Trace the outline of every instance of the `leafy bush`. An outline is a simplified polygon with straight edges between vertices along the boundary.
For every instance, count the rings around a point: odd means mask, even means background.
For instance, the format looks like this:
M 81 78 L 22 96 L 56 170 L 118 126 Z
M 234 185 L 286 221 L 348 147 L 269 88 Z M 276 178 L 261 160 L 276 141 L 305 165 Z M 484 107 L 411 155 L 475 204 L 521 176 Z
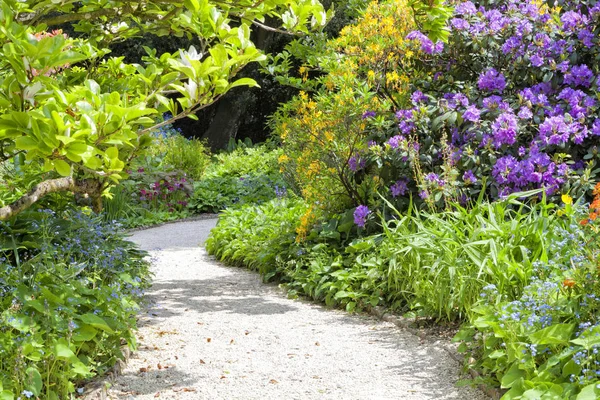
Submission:
M 598 201 L 592 208 L 591 218 L 580 203 L 573 205 L 570 197 L 563 196 L 566 203 L 560 212 L 561 222 L 552 226 L 548 242 L 548 259 L 534 263 L 533 275 L 522 296 L 509 298 L 498 292 L 496 285 L 486 286 L 481 294 L 481 299 L 474 309 L 475 315 L 470 324 L 456 337 L 464 341 L 463 350 L 470 350 L 469 357 L 474 355 L 478 358 L 474 366 L 484 373 L 486 382 L 509 390 L 503 398 L 519 398 L 595 399 L 599 397 L 600 367 L 600 322 L 597 315 L 600 310 L 598 267 L 598 228 L 596 217 Z
M 122 339 L 131 347 L 135 346 L 134 328 L 143 290 L 148 284 L 149 273 L 147 264 L 143 259 L 144 253 L 136 249 L 132 243 L 126 241 L 118 226 L 101 224 L 100 219 L 77 211 L 69 210 L 57 214 L 49 210 L 25 212 L 15 223 L 0 223 L 0 392 L 4 398 L 11 399 L 20 396 L 33 396 L 50 399 L 69 398 L 75 391 L 78 382 L 104 372 L 121 356 Z
M 284 197 L 287 191 L 285 182 L 278 168 L 277 159 L 281 153 L 281 149 L 273 148 L 272 143 L 255 147 L 239 147 L 231 152 L 217 155 L 206 171 L 205 176 L 199 181 L 194 184 L 194 193 L 190 201 L 190 208 L 196 212 L 216 212 L 235 205 L 258 204 L 265 202 L 277 197 Z
M 209 253 L 214 255 L 219 259 L 235 265 L 244 266 L 257 270 L 268 279 L 276 275 L 276 260 L 281 257 L 285 257 L 293 249 L 295 241 L 295 231 L 297 222 L 308 206 L 301 199 L 284 198 L 282 199 L 275 199 L 261 205 L 248 205 L 234 209 L 228 209 L 222 212 L 216 228 L 212 230 L 210 235 L 206 242 L 206 247 Z
M 400 69 L 408 42 L 404 38 L 414 26 L 408 4 L 404 1 L 370 3 L 359 23 L 344 27 L 339 38 L 328 41 L 316 56 L 307 60 L 300 70 L 306 89 L 315 93 L 303 92 L 285 105 L 272 117 L 271 124 L 283 143 L 283 154 L 280 159 L 286 177 L 308 202 L 323 210 L 335 212 L 353 206 L 366 203 L 373 195 L 379 183 L 373 176 L 355 175 L 356 170 L 362 168 L 362 159 L 356 155 L 367 148 L 366 118 L 370 112 L 384 112 L 407 102 L 408 78 Z M 319 78 L 308 79 L 311 71 Z
M 482 189 L 493 199 L 518 191 L 541 188 L 550 196 L 568 191 L 577 196 L 587 193 L 595 181 L 600 128 L 596 95 L 597 52 L 598 42 L 593 34 L 600 18 L 600 7 L 577 1 L 564 3 L 554 9 L 544 2 L 481 2 L 480 8 L 469 1 L 457 4 L 450 26 L 451 30 L 447 44 L 438 48 L 421 32 L 415 31 L 407 36 L 413 43 L 415 53 L 413 73 L 409 72 L 412 86 L 411 106 L 369 119 L 375 129 L 385 120 L 394 128 L 382 137 L 370 137 L 375 143 L 364 158 L 364 171 L 379 165 L 385 171 L 395 171 L 384 183 L 388 188 L 401 179 L 408 187 L 406 194 L 418 195 L 433 207 L 440 207 L 448 197 L 465 200 L 477 195 Z

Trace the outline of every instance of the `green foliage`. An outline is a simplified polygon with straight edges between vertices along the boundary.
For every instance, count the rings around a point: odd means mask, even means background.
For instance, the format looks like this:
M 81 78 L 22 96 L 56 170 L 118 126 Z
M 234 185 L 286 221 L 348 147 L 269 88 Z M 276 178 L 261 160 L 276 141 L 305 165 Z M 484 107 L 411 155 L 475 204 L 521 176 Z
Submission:
M 284 252 L 278 259 L 277 272 L 293 292 L 307 295 L 331 305 L 341 305 L 351 309 L 362 308 L 382 302 L 393 309 L 418 311 L 421 315 L 450 320 L 473 315 L 472 307 L 479 299 L 482 288 L 489 283 L 494 283 L 502 294 L 513 300 L 520 296 L 532 273 L 532 262 L 548 259 L 544 241 L 548 226 L 554 225 L 553 206 L 540 202 L 534 205 L 525 205 L 514 195 L 501 202 L 475 204 L 470 211 L 457 205 L 455 211 L 433 214 L 416 211 L 383 221 L 383 233 L 352 240 L 357 234 L 351 212 L 333 218 L 308 234 L 295 251 Z M 252 226 L 249 221 L 257 225 L 278 226 L 272 219 L 285 212 L 284 203 L 274 203 L 261 207 L 248 207 L 238 212 L 224 214 L 212 235 L 222 239 L 211 241 L 210 250 L 227 261 L 244 264 L 249 260 L 256 263 L 257 254 L 271 249 L 264 248 L 254 240 L 248 240 L 245 246 L 238 244 L 248 239 L 238 225 L 245 224 L 259 231 L 261 226 Z M 286 244 L 267 243 L 274 248 L 289 246 L 289 233 L 279 232 Z
M 306 203 L 299 199 L 290 198 L 274 199 L 260 206 L 248 205 L 234 209 L 228 209 L 222 212 L 217 227 L 211 231 L 211 236 L 207 239 L 206 246 L 209 253 L 214 255 L 219 259 L 235 265 L 244 266 L 257 270 L 268 280 L 277 274 L 276 261 L 282 257 L 289 256 L 290 252 L 294 252 L 295 234 L 298 219 L 307 209 Z
M 21 215 L 28 218 L 9 224 L 0 223 L 0 356 L 0 382 L 5 398 L 15 398 L 25 391 L 32 392 L 36 398 L 53 399 L 70 398 L 82 380 L 104 372 L 121 356 L 122 339 L 132 348 L 136 345 L 133 331 L 143 289 L 148 285 L 149 272 L 147 263 L 143 261 L 144 253 L 137 250 L 133 244 L 124 240 L 124 235 L 117 232 L 118 226 L 102 225 L 98 218 L 74 211 L 66 211 L 57 215 L 48 209 L 41 212 L 30 211 Z
M 234 205 L 259 204 L 270 200 L 276 197 L 284 196 L 287 191 L 285 183 L 278 169 L 277 160 L 282 151 L 268 144 L 255 147 L 239 147 L 229 153 L 223 153 L 214 157 L 213 161 L 207 169 L 203 178 L 194 184 L 194 193 L 189 203 L 190 208 L 196 212 L 217 212 Z
M 261 24 L 267 14 L 282 29 L 297 33 L 306 33 L 325 24 L 327 15 L 318 1 L 272 1 L 258 5 L 246 1 L 225 5 L 206 0 L 177 2 L 148 1 L 141 5 L 133 5 L 128 1 L 93 1 L 83 4 L 77 1 L 46 2 L 9 0 L 2 2 L 0 9 L 0 36 L 3 44 L 0 53 L 0 163 L 9 160 L 23 169 L 43 170 L 46 174 L 38 178 L 46 180 L 58 177 L 74 177 L 75 184 L 89 178 L 99 181 L 104 192 L 124 179 L 130 162 L 152 142 L 150 132 L 171 122 L 155 122 L 159 113 L 170 112 L 173 120 L 189 116 L 213 103 L 230 90 L 240 86 L 256 86 L 256 82 L 250 78 L 233 79 L 246 64 L 265 59 L 250 39 L 252 25 Z M 157 54 L 156 50 L 146 48 L 148 55 L 136 64 L 125 63 L 123 57 L 107 57 L 111 43 L 137 36 L 145 31 L 163 35 L 198 37 L 201 51 L 193 47 L 174 53 Z M 71 22 L 78 38 L 70 37 L 60 31 L 51 31 L 47 28 Z M 2 220 L 10 219 L 18 210 L 4 209 L 0 216 Z
M 182 171 L 190 180 L 195 181 L 200 179 L 211 162 L 209 150 L 204 142 L 194 138 L 188 139 L 179 134 L 173 134 L 166 137 L 159 137 L 149 148 L 145 159 L 148 160 L 148 157 L 155 158 L 158 163 L 158 167 L 162 172 Z M 141 165 L 145 165 L 142 161 Z
M 578 221 L 588 221 L 585 208 L 578 204 L 572 205 L 567 196 L 567 203 L 559 213 L 563 215 L 559 222 L 549 227 L 547 245 L 549 259 L 535 263 L 533 273 L 528 285 L 519 297 L 508 297 L 499 292 L 495 284 L 485 287 L 469 324 L 455 338 L 462 341 L 462 350 L 468 352 L 468 358 L 476 356 L 477 360 L 472 367 L 479 369 L 483 374 L 485 382 L 508 390 L 503 399 L 522 398 L 591 399 L 599 398 L 597 390 L 600 342 L 598 314 L 600 310 L 598 268 L 598 227 L 594 222 L 584 227 Z

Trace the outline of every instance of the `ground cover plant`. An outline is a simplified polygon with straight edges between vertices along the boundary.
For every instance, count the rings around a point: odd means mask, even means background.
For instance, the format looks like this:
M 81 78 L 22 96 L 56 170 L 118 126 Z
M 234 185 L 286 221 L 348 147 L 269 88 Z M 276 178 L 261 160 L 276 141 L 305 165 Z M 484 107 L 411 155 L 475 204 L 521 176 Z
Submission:
M 110 368 L 118 358 L 122 358 L 121 347 L 124 342 L 133 347 L 135 343 L 134 329 L 143 293 L 149 282 L 148 262 L 143 259 L 144 253 L 136 249 L 133 243 L 125 241 L 118 225 L 103 224 L 100 218 L 88 212 L 68 208 L 59 212 L 46 209 L 25 212 L 27 218 L 11 223 L 0 223 L 0 322 L 0 393 L 2 399 L 29 398 L 67 399 L 80 390 L 79 383 Z
M 275 198 L 285 196 L 288 187 L 279 169 L 278 160 L 282 152 L 272 142 L 263 145 L 251 146 L 241 144 L 230 151 L 215 155 L 202 178 L 193 184 L 193 194 L 189 201 L 189 210 L 196 213 L 207 212 L 218 212 L 227 208 L 247 204 L 259 204 Z
M 204 143 L 196 139 L 187 139 L 171 126 L 165 126 L 155 133 L 156 137 L 153 144 L 149 146 L 145 154 L 134 161 L 127 172 L 127 178 L 122 181 L 120 185 L 112 189 L 110 197 L 105 201 L 103 214 L 106 221 L 119 221 L 127 228 L 151 225 L 166 221 L 184 218 L 192 214 L 188 207 L 188 203 L 193 192 L 193 182 L 200 179 L 211 162 L 211 157 L 207 148 Z

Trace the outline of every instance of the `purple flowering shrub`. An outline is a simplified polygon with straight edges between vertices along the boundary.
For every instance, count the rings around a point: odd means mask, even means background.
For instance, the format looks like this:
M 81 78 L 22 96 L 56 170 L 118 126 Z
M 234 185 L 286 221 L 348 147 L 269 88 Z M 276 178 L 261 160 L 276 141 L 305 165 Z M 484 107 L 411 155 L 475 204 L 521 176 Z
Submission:
M 414 71 L 411 81 L 414 90 L 408 107 L 401 107 L 389 121 L 393 128 L 385 134 L 375 130 L 369 147 L 372 160 L 383 166 L 381 174 L 389 188 L 388 194 L 398 193 L 393 187 L 399 179 L 405 180 L 412 193 L 424 198 L 437 194 L 436 202 L 446 197 L 447 185 L 453 184 L 454 198 L 463 201 L 476 197 L 482 189 L 492 200 L 515 192 L 542 188 L 549 196 L 568 190 L 578 196 L 589 191 L 598 172 L 596 168 L 600 133 L 599 103 L 596 94 L 599 85 L 597 55 L 600 45 L 595 33 L 600 22 L 600 4 L 578 1 L 561 3 L 561 10 L 533 1 L 482 2 L 477 6 L 469 1 L 458 4 L 449 23 L 450 34 L 446 45 L 435 44 L 420 32 L 409 33 L 417 59 L 407 61 Z M 446 179 L 422 179 L 433 173 Z M 415 171 L 415 163 L 422 172 Z

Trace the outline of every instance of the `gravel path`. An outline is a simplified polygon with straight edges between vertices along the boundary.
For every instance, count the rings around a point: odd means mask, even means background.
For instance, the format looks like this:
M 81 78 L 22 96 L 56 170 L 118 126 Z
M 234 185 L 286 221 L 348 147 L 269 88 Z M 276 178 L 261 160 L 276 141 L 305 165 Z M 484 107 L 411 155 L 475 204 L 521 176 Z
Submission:
M 469 387 L 455 388 L 459 367 L 440 346 L 420 343 L 419 339 L 389 323 L 364 316 L 351 315 L 304 301 L 288 299 L 277 286 L 263 284 L 257 274 L 238 268 L 226 267 L 216 262 L 201 247 L 216 219 L 170 224 L 134 233 L 132 239 L 154 256 L 154 284 L 147 294 L 154 305 L 140 320 L 139 348 L 109 391 L 110 399 L 278 399 L 437 399 L 478 400 L 487 398 L 478 391 Z

